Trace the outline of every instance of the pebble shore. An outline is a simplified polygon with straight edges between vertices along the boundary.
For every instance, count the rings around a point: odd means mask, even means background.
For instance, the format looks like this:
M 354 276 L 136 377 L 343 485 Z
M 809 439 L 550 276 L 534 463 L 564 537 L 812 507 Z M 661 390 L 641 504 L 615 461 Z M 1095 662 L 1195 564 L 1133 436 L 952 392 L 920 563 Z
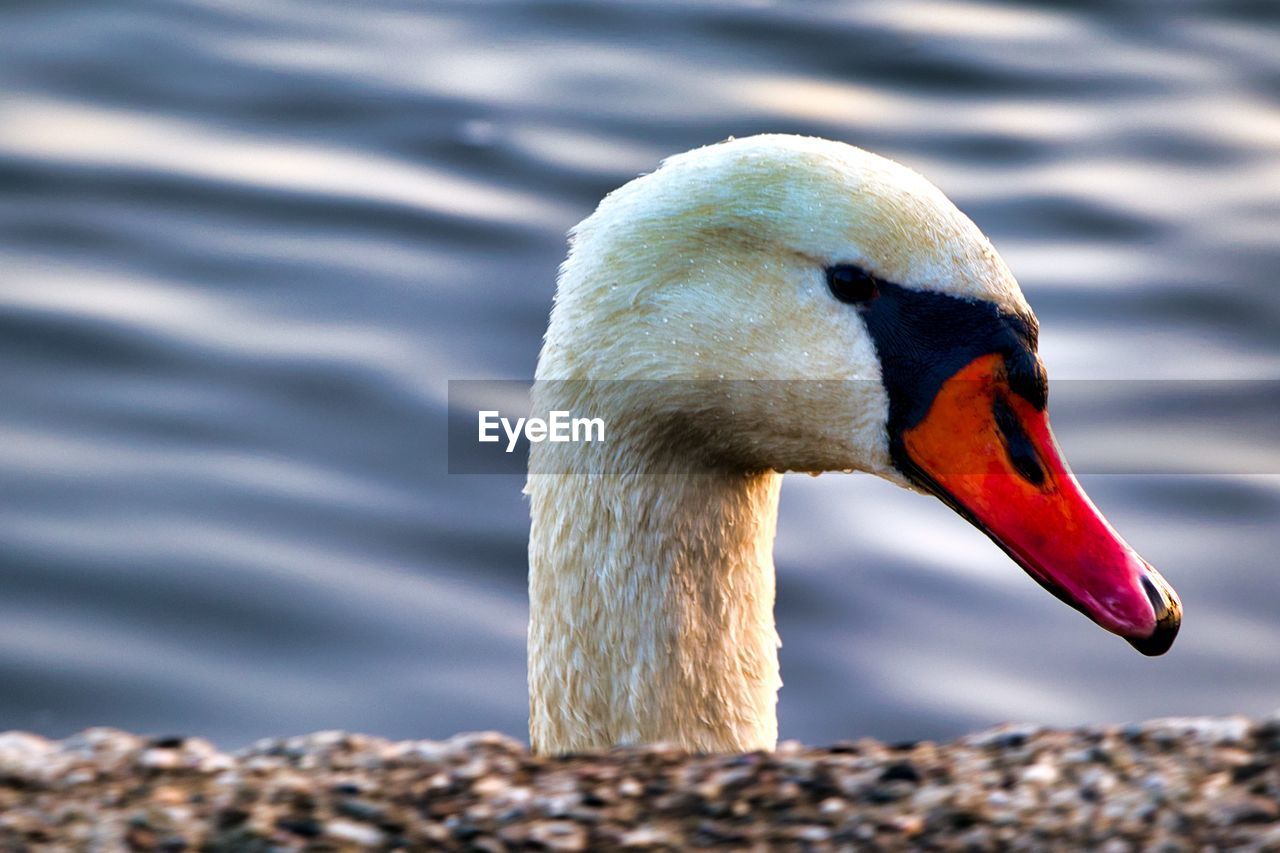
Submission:
M 866 739 L 817 749 L 786 742 L 773 754 L 698 756 L 659 746 L 564 758 L 534 757 L 518 741 L 493 733 L 461 735 L 446 741 L 396 742 L 338 731 L 264 741 L 232 755 L 196 738 L 147 739 L 112 729 L 92 729 L 59 742 L 20 732 L 0 733 L 0 850 L 325 851 L 396 849 L 539 850 L 683 850 L 702 847 L 772 850 L 889 849 L 1175 851 L 1226 848 L 1280 851 L 1280 716 L 1259 721 L 1236 717 L 1161 720 L 1127 726 L 1064 730 L 1009 725 L 946 743 L 886 744 Z

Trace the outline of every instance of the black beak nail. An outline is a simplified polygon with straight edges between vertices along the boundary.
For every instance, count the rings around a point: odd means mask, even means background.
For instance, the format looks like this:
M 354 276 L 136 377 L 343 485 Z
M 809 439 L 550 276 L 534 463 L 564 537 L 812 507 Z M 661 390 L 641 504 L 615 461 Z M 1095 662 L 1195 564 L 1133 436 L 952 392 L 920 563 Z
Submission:
M 1150 636 L 1143 638 L 1126 638 L 1129 643 L 1142 654 L 1149 656 L 1159 656 L 1168 651 L 1177 635 L 1181 624 L 1181 605 L 1173 596 L 1165 596 L 1158 584 L 1145 574 L 1141 580 L 1145 592 L 1153 608 L 1157 625 Z

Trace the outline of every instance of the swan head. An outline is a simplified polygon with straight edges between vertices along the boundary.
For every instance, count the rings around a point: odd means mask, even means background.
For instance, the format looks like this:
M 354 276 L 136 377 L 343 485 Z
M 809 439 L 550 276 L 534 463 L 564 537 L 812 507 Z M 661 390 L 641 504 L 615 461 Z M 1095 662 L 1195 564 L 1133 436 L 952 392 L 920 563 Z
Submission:
M 764 135 L 720 143 L 670 158 L 657 170 L 616 190 L 573 232 L 536 378 L 615 380 L 594 401 L 647 436 L 651 452 L 699 455 L 717 465 L 753 470 L 801 471 L 862 470 L 939 498 L 985 533 L 1050 592 L 1148 655 L 1168 650 L 1180 625 L 1181 604 L 1169 584 L 1106 523 L 1070 472 L 1048 425 L 1046 373 L 1037 352 L 1038 323 L 1007 266 L 977 227 L 925 178 L 900 164 L 845 144 L 796 136 Z

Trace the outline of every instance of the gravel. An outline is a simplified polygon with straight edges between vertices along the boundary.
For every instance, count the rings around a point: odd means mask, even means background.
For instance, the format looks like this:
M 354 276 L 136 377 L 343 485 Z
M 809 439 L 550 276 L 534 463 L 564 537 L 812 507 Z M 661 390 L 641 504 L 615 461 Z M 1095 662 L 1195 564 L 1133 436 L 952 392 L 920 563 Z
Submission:
M 738 849 L 1070 849 L 1086 846 L 1114 853 L 1232 848 L 1280 850 L 1280 720 L 1280 715 L 1260 722 L 1239 717 L 1160 720 L 1126 726 L 1059 730 L 1009 725 L 946 743 L 886 744 L 867 739 L 815 749 L 787 741 L 773 754 L 694 756 L 661 745 L 562 758 L 533 757 L 521 743 L 494 733 L 466 734 L 443 741 L 396 742 L 338 731 L 264 741 L 231 755 L 198 738 L 145 738 L 112 729 L 92 729 L 58 742 L 23 732 L 0 733 L 0 850 L 331 851 L 386 849 L 552 850 L 665 849 L 728 846 Z

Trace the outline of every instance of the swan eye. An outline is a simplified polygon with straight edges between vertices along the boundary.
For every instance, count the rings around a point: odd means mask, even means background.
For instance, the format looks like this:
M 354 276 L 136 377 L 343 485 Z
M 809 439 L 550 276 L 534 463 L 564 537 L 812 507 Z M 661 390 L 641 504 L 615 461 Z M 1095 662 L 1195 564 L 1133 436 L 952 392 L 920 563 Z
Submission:
M 826 270 L 827 283 L 831 292 L 839 301 L 850 304 L 857 304 L 867 302 L 879 294 L 878 280 L 860 267 L 848 263 L 831 267 Z

